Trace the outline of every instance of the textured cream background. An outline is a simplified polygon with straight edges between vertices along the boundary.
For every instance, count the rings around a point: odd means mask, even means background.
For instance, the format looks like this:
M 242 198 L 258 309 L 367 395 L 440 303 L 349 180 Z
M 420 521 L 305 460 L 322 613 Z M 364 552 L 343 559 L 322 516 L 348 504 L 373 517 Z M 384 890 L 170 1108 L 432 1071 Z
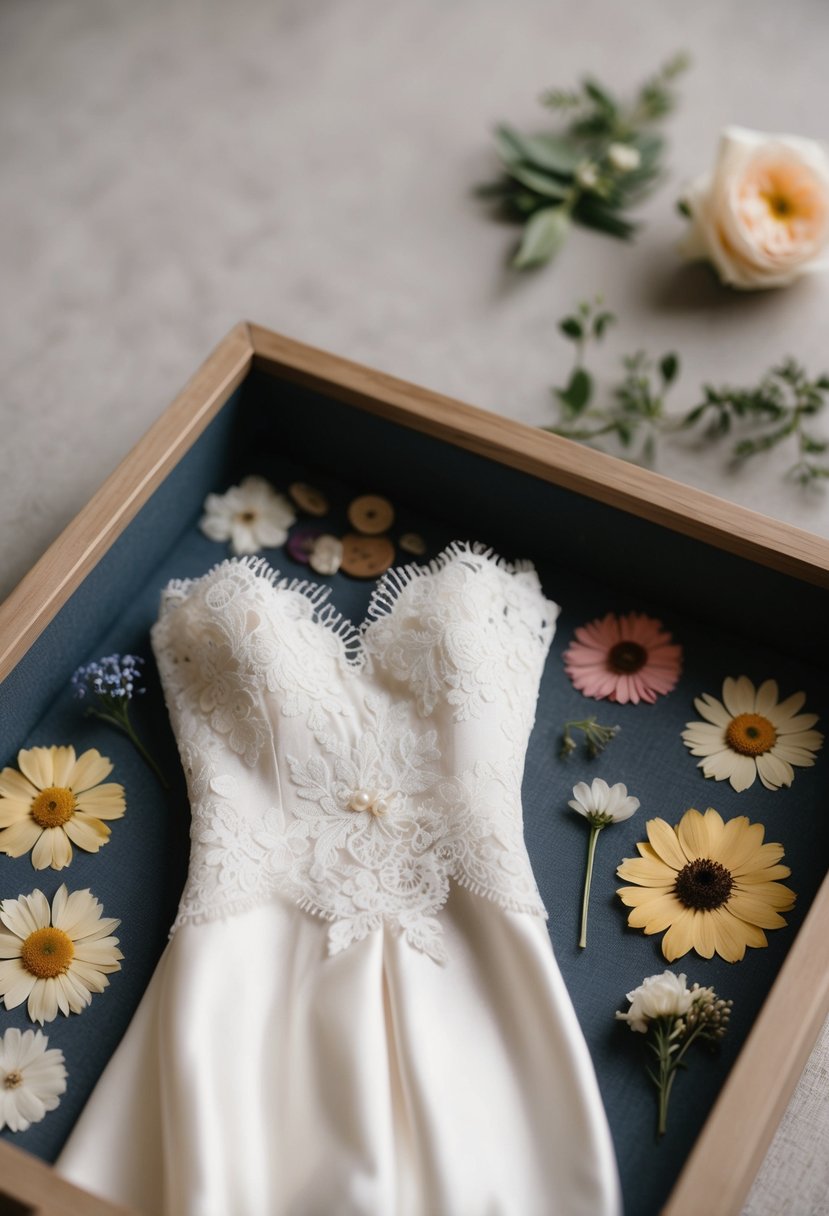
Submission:
M 682 268 L 673 251 L 683 227 L 671 204 L 681 182 L 710 164 L 719 129 L 728 122 L 826 137 L 829 8 L 823 0 L 699 0 L 692 5 L 674 0 L 510 0 L 224 0 L 2 0 L 0 21 L 0 594 L 7 592 L 83 504 L 232 323 L 249 319 L 527 422 L 553 421 L 548 386 L 565 377 L 570 353 L 556 333 L 556 321 L 578 296 L 601 291 L 623 317 L 599 362 L 607 370 L 625 350 L 680 348 L 685 368 L 674 404 L 690 406 L 702 379 L 750 383 L 773 359 L 791 352 L 817 370 L 829 366 L 825 337 L 829 278 L 809 280 L 786 292 L 742 296 L 719 289 L 702 268 Z M 546 84 L 568 84 L 584 69 L 625 88 L 681 46 L 697 61 L 683 85 L 684 105 L 672 121 L 671 179 L 642 212 L 648 228 L 632 248 L 587 233 L 574 236 L 555 269 L 517 280 L 502 268 L 514 231 L 491 222 L 470 188 L 493 172 L 487 131 L 499 117 L 530 126 L 544 118 L 535 98 Z M 829 1213 L 829 1031 L 816 1050 L 747 1206 L 751 1216 Z M 829 498 L 807 495 L 781 480 L 785 454 L 728 475 L 726 454 L 672 446 L 660 458 L 660 470 L 827 536 Z

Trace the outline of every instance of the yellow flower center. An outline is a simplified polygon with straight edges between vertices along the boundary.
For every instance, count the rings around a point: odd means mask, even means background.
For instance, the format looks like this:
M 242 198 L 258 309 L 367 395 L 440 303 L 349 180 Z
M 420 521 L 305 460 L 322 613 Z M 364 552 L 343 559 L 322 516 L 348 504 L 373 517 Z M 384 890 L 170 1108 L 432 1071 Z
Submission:
M 31 816 L 39 826 L 45 829 L 59 827 L 66 823 L 74 814 L 77 804 L 72 790 L 64 787 L 48 787 L 40 792 L 32 801 L 31 808 Z
M 721 863 L 702 857 L 689 863 L 677 874 L 674 890 L 678 899 L 688 908 L 700 911 L 709 911 L 721 906 L 728 901 L 733 885 L 732 874 Z
M 777 731 L 769 720 L 762 715 L 751 713 L 743 713 L 732 719 L 725 732 L 725 741 L 732 750 L 740 754 L 753 757 L 763 754 L 771 749 L 777 741 Z
M 23 1083 L 23 1077 L 19 1070 L 15 1069 L 6 1074 L 3 1081 L 4 1088 L 9 1090 L 19 1088 Z
M 607 665 L 610 671 L 616 674 L 627 674 L 637 672 L 645 665 L 648 656 L 646 650 L 638 643 L 630 640 L 617 643 L 609 651 L 607 657 Z
M 760 194 L 765 202 L 771 215 L 775 219 L 784 219 L 790 216 L 794 212 L 795 207 L 792 199 L 780 193 L 771 191 Z
M 20 956 L 23 967 L 31 974 L 40 979 L 53 978 L 66 972 L 70 965 L 74 956 L 74 946 L 72 940 L 63 930 L 50 926 L 36 930 L 27 937 L 23 943 Z

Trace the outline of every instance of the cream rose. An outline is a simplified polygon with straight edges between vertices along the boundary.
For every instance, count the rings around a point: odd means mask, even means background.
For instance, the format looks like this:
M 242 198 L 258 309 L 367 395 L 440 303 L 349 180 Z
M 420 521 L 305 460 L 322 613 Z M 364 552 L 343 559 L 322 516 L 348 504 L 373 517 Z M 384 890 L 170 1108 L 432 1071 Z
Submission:
M 731 126 L 722 133 L 714 172 L 695 181 L 683 198 L 690 212 L 691 226 L 681 250 L 688 259 L 710 259 L 723 282 L 745 291 L 787 285 L 803 274 L 829 268 L 829 158 L 823 146 L 811 140 L 793 136 L 765 134 Z

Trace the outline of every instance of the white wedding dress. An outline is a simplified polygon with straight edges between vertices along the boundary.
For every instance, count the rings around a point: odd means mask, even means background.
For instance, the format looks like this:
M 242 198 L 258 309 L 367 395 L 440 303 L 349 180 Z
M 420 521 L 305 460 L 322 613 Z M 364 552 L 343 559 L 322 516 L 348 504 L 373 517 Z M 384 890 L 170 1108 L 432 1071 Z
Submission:
M 553 955 L 522 835 L 521 780 L 538 689 L 557 614 L 530 567 L 509 567 L 478 546 L 456 544 L 431 565 L 390 571 L 377 587 L 363 629 L 350 627 L 326 603 L 327 589 L 277 580 L 260 561 L 227 561 L 199 580 L 169 585 L 152 639 L 188 782 L 192 813 L 191 867 L 171 940 L 121 1045 L 102 1076 L 56 1166 L 78 1185 L 151 1214 L 194 1216 L 603 1216 L 619 1211 L 615 1160 L 591 1061 Z

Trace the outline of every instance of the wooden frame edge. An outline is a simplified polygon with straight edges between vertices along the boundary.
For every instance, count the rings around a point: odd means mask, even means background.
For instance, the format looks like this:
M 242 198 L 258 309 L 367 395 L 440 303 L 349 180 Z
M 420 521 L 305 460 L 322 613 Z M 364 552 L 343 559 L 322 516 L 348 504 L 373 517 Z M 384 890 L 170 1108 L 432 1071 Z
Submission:
M 0 606 L 0 639 L 8 639 L 0 655 L 0 679 L 1 683 L 92 568 L 135 515 L 191 443 L 194 435 L 212 418 L 248 373 L 253 353 L 249 325 L 241 322 L 219 343 L 177 397 L 136 444 L 98 490 Z
M 829 1013 L 829 936 L 825 927 L 829 920 L 829 875 L 814 898 L 813 903 L 724 1086 L 672 1190 L 661 1216 L 692 1216 L 715 1212 L 720 1216 L 737 1216 L 798 1082 L 818 1034 Z M 766 1083 L 766 1071 L 785 1076 L 790 1083 L 772 1092 Z M 732 1130 L 739 1125 L 743 1132 L 735 1148 Z M 792 1016 L 792 1005 L 796 997 L 796 1016 Z
M 510 466 L 546 480 L 553 480 L 563 487 L 807 582 L 829 587 L 829 540 L 596 450 L 415 385 L 251 324 L 250 333 L 254 350 L 253 367 L 330 395 L 486 457 L 496 457 Z M 503 461 L 504 448 L 509 449 L 510 460 Z M 467 426 L 475 429 L 471 443 Z
M 60 1177 L 52 1167 L 11 1144 L 0 1142 L 0 1212 L 6 1211 L 3 1201 L 7 1197 L 17 1205 L 28 1207 L 32 1216 L 138 1216 L 134 1211 L 95 1196 Z

